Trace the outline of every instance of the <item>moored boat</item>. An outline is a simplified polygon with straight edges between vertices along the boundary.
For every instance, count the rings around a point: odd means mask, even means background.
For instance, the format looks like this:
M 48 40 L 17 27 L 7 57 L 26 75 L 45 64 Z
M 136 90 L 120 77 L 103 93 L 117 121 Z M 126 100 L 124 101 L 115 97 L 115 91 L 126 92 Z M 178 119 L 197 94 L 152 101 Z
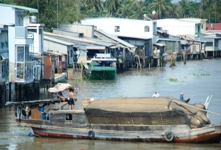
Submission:
M 204 105 L 198 103 L 194 105 L 191 105 L 172 97 L 159 97 L 155 98 L 149 97 L 144 98 L 116 98 L 101 100 L 94 100 L 93 102 L 88 99 L 83 99 L 90 104 L 86 106 L 81 110 L 68 110 L 64 108 L 68 105 L 65 103 L 60 103 L 59 100 L 43 100 L 38 103 L 34 101 L 16 103 L 10 102 L 5 105 L 15 105 L 17 109 L 17 117 L 16 121 L 22 126 L 31 127 L 34 133 L 40 136 L 51 137 L 86 139 L 118 140 L 125 141 L 163 142 L 188 143 L 218 143 L 221 139 L 221 125 L 219 124 L 215 125 L 210 123 L 209 119 L 206 115 L 207 110 L 204 109 Z M 21 110 L 25 108 L 26 113 Z M 27 106 L 31 111 L 27 111 Z
M 114 80 L 116 77 L 116 58 L 112 58 L 110 54 L 107 54 L 97 53 L 94 58 L 92 58 L 88 61 L 86 67 L 85 65 L 86 71 L 86 75 L 88 79 L 93 80 Z

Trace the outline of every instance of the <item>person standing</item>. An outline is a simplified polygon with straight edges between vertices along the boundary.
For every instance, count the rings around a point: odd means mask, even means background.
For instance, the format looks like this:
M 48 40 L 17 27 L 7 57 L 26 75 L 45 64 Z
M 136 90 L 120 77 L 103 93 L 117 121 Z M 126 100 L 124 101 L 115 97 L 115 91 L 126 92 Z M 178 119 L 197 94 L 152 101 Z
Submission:
M 152 96 L 153 97 L 159 97 L 160 96 L 159 93 L 155 92 Z
M 70 104 L 70 106 L 71 111 L 74 107 L 74 90 L 75 89 L 71 88 L 69 89 L 68 102 L 69 106 Z

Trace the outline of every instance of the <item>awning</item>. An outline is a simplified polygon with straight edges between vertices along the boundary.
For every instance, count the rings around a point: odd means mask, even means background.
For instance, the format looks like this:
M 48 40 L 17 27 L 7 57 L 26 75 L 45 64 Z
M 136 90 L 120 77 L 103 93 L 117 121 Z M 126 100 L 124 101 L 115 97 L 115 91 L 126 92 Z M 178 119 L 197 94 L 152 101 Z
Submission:
M 41 54 L 34 53 L 30 53 L 30 57 L 31 56 L 37 59 L 41 59 L 45 57 L 40 55 Z
M 73 86 L 68 83 L 59 83 L 53 87 L 48 89 L 48 92 L 53 93 L 54 93 L 66 90 L 71 87 Z
M 48 52 L 44 51 L 43 53 L 47 55 L 51 55 L 58 56 L 64 55 L 66 54 L 61 54 L 61 53 L 46 51 Z
M 153 43 L 154 46 L 157 46 L 162 47 L 166 45 L 162 43 L 161 43 Z

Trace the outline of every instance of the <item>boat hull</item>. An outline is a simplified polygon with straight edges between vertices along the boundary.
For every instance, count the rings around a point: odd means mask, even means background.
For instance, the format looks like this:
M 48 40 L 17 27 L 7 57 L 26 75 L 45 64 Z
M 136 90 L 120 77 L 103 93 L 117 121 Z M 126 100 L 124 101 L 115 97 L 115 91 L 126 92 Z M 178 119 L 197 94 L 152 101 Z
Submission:
M 46 125 L 50 123 L 43 122 L 45 123 L 39 123 L 31 121 L 25 122 L 20 122 L 20 126 L 28 126 L 32 128 L 34 133 L 37 135 L 44 137 L 70 138 L 77 139 L 94 139 L 101 140 L 124 141 L 130 141 L 153 142 L 158 142 L 181 143 L 219 143 L 221 139 L 221 125 L 210 125 L 202 128 L 194 129 L 189 129 L 187 125 L 175 125 L 153 126 L 119 126 L 97 125 L 90 125 L 79 127 L 74 127 L 73 125 L 69 124 L 58 126 Z M 165 136 L 168 131 L 173 135 L 171 139 Z
M 88 79 L 93 80 L 114 80 L 116 77 L 116 67 L 94 67 L 88 70 L 91 70 L 87 72 L 87 75 Z

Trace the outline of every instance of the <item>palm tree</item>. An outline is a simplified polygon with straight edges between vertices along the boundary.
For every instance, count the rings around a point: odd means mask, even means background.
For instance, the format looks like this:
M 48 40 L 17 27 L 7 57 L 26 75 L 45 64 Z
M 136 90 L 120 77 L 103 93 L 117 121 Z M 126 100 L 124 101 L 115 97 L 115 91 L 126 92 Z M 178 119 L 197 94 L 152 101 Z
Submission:
M 93 8 L 97 11 L 102 11 L 102 0 L 86 0 L 86 2 L 88 6 Z
M 124 1 L 120 4 L 119 8 L 116 13 L 116 17 L 125 18 L 130 18 L 130 17 L 132 13 L 131 9 L 132 11 L 132 5 L 134 1 L 135 0 L 126 0 L 128 1 Z
M 181 7 L 181 17 L 185 17 L 183 18 L 190 16 L 190 10 L 189 1 L 187 0 L 181 0 L 179 3 Z
M 151 5 L 150 5 L 148 9 L 150 10 L 148 11 L 156 10 L 158 18 L 159 19 L 164 18 L 168 16 L 169 16 L 170 12 L 169 12 L 171 9 L 171 4 L 172 6 L 171 1 L 172 0 L 154 0 Z
M 121 0 L 106 0 L 105 3 L 104 2 L 106 8 L 111 16 L 116 12 L 120 5 Z
M 171 6 L 170 15 L 170 17 L 175 18 L 179 18 L 179 4 L 175 3 L 174 2 Z
M 143 19 L 143 15 L 146 14 L 146 10 L 147 8 L 145 6 L 144 2 L 140 0 L 141 1 L 135 0 L 135 6 L 134 6 L 137 11 L 135 11 L 137 12 L 133 14 L 134 17 L 133 18 L 139 19 Z

